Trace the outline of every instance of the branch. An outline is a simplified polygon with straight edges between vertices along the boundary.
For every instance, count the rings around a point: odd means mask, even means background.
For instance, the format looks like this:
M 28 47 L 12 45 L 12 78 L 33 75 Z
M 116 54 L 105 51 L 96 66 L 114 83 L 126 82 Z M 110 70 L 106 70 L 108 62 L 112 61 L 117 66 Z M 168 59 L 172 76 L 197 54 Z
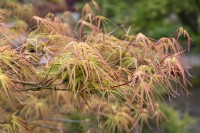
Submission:
M 118 87 L 124 86 L 132 82 L 133 80 L 132 78 L 131 80 L 122 84 L 120 84 L 115 86 L 109 87 L 112 89 Z
M 12 81 L 18 83 L 26 85 L 34 86 L 38 86 L 38 83 L 32 82 L 22 81 L 11 79 Z
M 24 89 L 16 90 L 17 91 L 35 91 L 46 90 L 44 89 L 49 90 L 53 90 L 62 91 L 66 91 L 70 89 L 61 89 L 54 87 L 42 86 L 38 86 L 40 87 L 36 87 Z
M 170 55 L 167 54 L 160 62 L 159 64 L 161 64 L 166 58 L 170 56 Z
M 125 55 L 128 50 L 129 47 L 132 43 L 135 38 L 131 39 L 131 40 L 127 46 L 126 49 L 127 50 L 123 52 L 126 52 L 122 55 Z
M 89 119 L 83 120 L 72 120 L 68 119 L 56 118 L 48 118 L 44 119 L 36 119 L 38 120 L 51 121 L 58 121 L 62 122 L 75 123 L 82 123 L 89 122 Z

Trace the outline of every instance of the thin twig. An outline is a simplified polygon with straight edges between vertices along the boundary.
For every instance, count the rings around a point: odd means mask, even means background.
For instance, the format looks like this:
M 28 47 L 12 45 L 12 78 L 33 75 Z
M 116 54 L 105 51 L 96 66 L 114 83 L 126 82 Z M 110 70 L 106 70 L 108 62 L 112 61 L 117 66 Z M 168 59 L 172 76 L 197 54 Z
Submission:
M 112 90 L 114 88 L 123 86 L 128 84 L 132 82 L 133 80 L 132 78 L 131 80 L 122 84 L 121 84 L 114 86 L 110 87 Z
M 11 79 L 12 81 L 18 83 L 26 85 L 34 86 L 38 86 L 38 83 L 32 82 L 23 81 L 15 80 Z
M 52 90 L 61 91 L 65 91 L 70 90 L 68 88 L 64 89 L 57 88 L 56 85 L 52 85 L 52 87 L 50 86 L 41 86 L 29 88 L 16 90 L 14 91 L 35 91 L 46 90 L 44 89 L 48 90 Z
M 89 122 L 89 120 L 88 119 L 84 120 L 74 120 L 59 118 L 48 118 L 44 119 L 36 119 L 38 120 L 51 121 L 58 121 L 62 122 L 75 123 L 82 123 Z

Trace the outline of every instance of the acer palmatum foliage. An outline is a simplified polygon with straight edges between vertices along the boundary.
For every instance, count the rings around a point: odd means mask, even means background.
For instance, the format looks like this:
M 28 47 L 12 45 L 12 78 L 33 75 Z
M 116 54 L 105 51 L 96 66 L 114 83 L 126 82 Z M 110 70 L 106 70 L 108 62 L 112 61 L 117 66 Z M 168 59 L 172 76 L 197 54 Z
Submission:
M 148 121 L 154 119 L 158 126 L 161 118 L 165 117 L 159 107 L 159 102 L 162 97 L 160 92 L 165 91 L 168 95 L 169 99 L 174 98 L 182 92 L 188 94 L 187 85 L 186 73 L 179 59 L 184 55 L 184 51 L 178 41 L 181 35 L 185 35 L 188 40 L 188 47 L 190 42 L 190 35 L 181 27 L 174 36 L 168 38 L 164 37 L 158 40 L 151 39 L 140 33 L 136 35 L 129 35 L 128 30 L 122 40 L 107 32 L 105 22 L 109 20 L 95 13 L 100 11 L 94 0 L 91 3 L 86 5 L 83 10 L 83 16 L 77 25 L 74 34 L 68 24 L 64 24 L 52 14 L 48 14 L 46 18 L 33 17 L 37 23 L 37 27 L 25 37 L 25 41 L 18 46 L 15 39 L 18 35 L 10 30 L 1 22 L 0 31 L 0 106 L 1 106 L 0 127 L 0 132 L 30 132 L 53 131 L 57 130 L 61 132 L 68 131 L 61 122 L 89 123 L 93 121 L 85 118 L 90 114 L 97 116 L 98 124 L 97 131 L 114 132 L 133 132 L 138 125 L 142 129 L 144 124 L 150 125 Z M 75 112 L 81 114 L 81 120 L 74 120 L 60 119 L 64 116 L 69 116 Z M 88 132 L 91 130 L 90 126 L 87 127 Z M 95 10 L 90 6 L 94 4 Z

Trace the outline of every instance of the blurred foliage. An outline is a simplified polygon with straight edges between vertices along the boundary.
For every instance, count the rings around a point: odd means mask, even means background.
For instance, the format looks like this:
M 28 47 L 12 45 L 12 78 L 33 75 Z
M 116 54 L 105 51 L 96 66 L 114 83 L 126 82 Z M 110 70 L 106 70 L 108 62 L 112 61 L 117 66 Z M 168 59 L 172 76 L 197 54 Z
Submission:
M 200 67 L 196 65 L 197 66 L 193 66 L 191 72 L 190 72 L 193 77 L 190 78 L 190 81 L 192 85 L 192 88 L 199 88 L 200 84 Z
M 23 4 L 17 0 L 0 0 L 0 10 L 4 12 L 5 12 L 6 18 L 8 19 L 12 19 L 17 20 L 15 19 L 20 19 L 24 21 L 30 21 L 31 17 L 35 14 L 34 13 L 33 9 L 32 4 Z
M 146 129 L 145 127 L 143 133 L 148 133 L 152 132 L 157 133 L 187 133 L 187 128 L 188 130 L 189 124 L 190 124 L 194 122 L 195 121 L 188 116 L 190 115 L 185 114 L 182 116 L 181 117 L 180 112 L 177 111 L 172 108 L 169 108 L 162 104 L 159 105 L 161 105 L 161 109 L 163 113 L 164 114 L 166 119 L 165 120 L 160 123 L 162 123 L 157 131 L 156 129 L 155 131 L 155 128 L 151 129 L 146 127 Z
M 14 31 L 18 32 L 23 33 L 27 30 L 29 25 L 31 25 L 30 22 L 31 17 L 35 15 L 34 10 L 32 4 L 24 4 L 17 0 L 0 0 L 0 9 L 3 13 L 2 15 L 4 19 L 7 23 L 6 23 L 8 27 L 14 29 L 13 31 Z

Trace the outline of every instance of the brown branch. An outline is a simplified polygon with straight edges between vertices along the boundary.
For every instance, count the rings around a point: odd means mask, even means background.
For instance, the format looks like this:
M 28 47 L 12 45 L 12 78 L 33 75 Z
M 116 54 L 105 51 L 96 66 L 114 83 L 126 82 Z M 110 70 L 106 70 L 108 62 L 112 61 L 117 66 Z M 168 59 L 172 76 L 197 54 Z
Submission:
M 160 62 L 159 64 L 161 64 L 166 58 L 170 56 L 171 55 L 166 55 Z
M 135 38 L 133 38 L 127 46 L 122 56 L 122 59 L 124 57 L 127 52 L 129 47 L 132 43 Z
M 22 81 L 11 79 L 12 81 L 18 83 L 26 85 L 34 86 L 38 86 L 40 84 L 33 82 Z
M 114 88 L 123 86 L 128 84 L 132 82 L 133 80 L 132 78 L 131 80 L 122 84 L 117 85 L 109 88 L 113 89 Z
M 62 91 L 66 91 L 70 89 L 60 89 L 54 86 L 53 87 L 47 86 L 37 86 L 39 87 L 35 87 L 24 89 L 14 90 L 16 91 L 20 91 L 18 92 L 23 91 L 35 91 L 46 90 L 44 89 L 49 90 L 53 90 Z
M 38 119 L 36 120 L 50 121 L 58 121 L 62 122 L 75 123 L 82 123 L 89 122 L 89 120 L 88 119 L 84 120 L 74 120 L 59 118 L 48 118 L 44 119 Z

